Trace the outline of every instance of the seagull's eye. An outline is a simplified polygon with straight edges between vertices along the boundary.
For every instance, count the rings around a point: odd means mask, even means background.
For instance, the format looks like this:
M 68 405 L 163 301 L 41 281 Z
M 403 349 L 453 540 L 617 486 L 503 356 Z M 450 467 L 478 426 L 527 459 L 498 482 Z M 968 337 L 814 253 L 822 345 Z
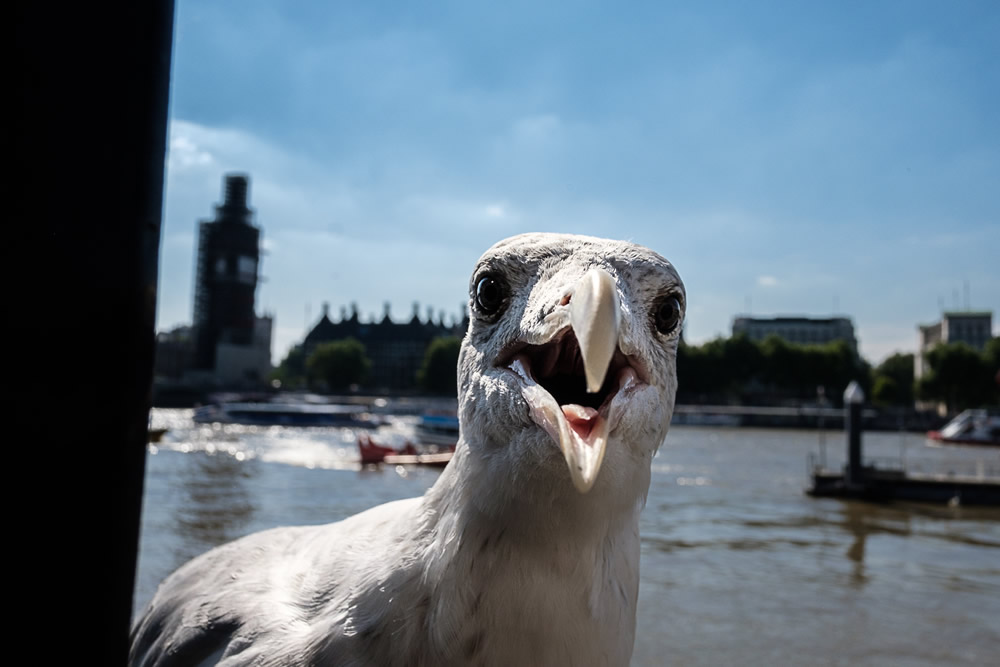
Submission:
M 491 275 L 487 275 L 480 278 L 476 284 L 475 293 L 475 303 L 477 308 L 483 315 L 492 316 L 499 314 L 506 304 L 508 296 L 508 290 L 506 284 L 501 278 Z
M 662 334 L 669 334 L 675 330 L 681 319 L 681 308 L 679 300 L 674 296 L 669 295 L 659 299 L 654 305 L 653 316 L 653 320 L 657 330 Z

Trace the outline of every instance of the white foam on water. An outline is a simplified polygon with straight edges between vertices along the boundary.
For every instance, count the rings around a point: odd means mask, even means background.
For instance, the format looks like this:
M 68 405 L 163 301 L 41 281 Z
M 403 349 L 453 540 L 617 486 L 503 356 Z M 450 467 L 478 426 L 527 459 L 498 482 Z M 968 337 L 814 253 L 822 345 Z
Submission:
M 314 468 L 339 470 L 356 469 L 360 467 L 359 454 L 353 440 L 348 445 L 341 438 L 331 439 L 319 439 L 306 436 L 297 436 L 286 435 L 277 439 L 271 439 L 259 451 L 260 461 L 286 464 L 313 469 Z

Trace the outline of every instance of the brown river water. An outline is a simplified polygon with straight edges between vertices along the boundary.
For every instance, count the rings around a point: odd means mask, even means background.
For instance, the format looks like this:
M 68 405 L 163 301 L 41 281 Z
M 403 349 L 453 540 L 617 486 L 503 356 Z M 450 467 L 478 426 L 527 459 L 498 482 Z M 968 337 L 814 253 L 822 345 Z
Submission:
M 807 497 L 807 455 L 824 449 L 829 466 L 838 467 L 844 456 L 845 435 L 833 432 L 674 426 L 654 462 L 652 482 L 641 525 L 643 543 L 637 630 L 633 665 L 1000 665 L 1000 508 L 948 507 L 914 503 L 880 505 Z M 135 608 L 142 609 L 161 580 L 183 562 L 217 544 L 270 526 L 332 522 L 382 502 L 421 494 L 438 476 L 434 469 L 359 469 L 354 433 L 341 429 L 194 425 L 190 410 L 153 410 L 153 425 L 170 429 L 148 454 Z M 980 460 L 995 469 L 1000 460 L 1000 449 L 932 446 L 919 434 L 865 433 L 865 455 L 906 460 L 912 464 L 969 466 Z M 381 440 L 402 444 L 414 421 L 402 418 L 375 434 Z

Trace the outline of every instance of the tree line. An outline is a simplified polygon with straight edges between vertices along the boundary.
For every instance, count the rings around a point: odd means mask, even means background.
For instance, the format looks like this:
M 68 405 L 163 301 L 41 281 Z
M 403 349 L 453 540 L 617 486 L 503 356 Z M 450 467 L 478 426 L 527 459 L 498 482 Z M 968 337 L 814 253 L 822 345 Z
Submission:
M 964 343 L 952 343 L 935 346 L 926 356 L 925 374 L 916 382 L 913 354 L 893 354 L 874 368 L 843 341 L 817 345 L 791 344 L 773 335 L 758 343 L 741 334 L 730 338 L 719 338 L 700 345 L 681 344 L 678 349 L 677 368 L 679 382 L 678 403 L 716 403 L 769 404 L 819 402 L 841 405 L 843 391 L 851 380 L 857 381 L 871 402 L 880 406 L 913 407 L 916 400 L 944 403 L 951 412 L 967 408 L 1000 404 L 1000 338 L 992 338 L 981 353 Z
M 369 376 L 372 366 L 363 344 L 354 337 L 318 344 L 310 355 L 306 356 L 301 346 L 294 346 L 272 375 L 272 380 L 278 380 L 283 388 L 322 390 L 338 393 L 346 393 L 363 386 Z M 445 395 L 455 395 L 457 391 L 457 366 L 461 339 L 457 337 L 439 337 L 432 340 L 425 352 L 422 364 L 414 379 L 417 387 L 428 394 Z
M 750 405 L 796 404 L 823 401 L 838 405 L 844 388 L 853 380 L 859 382 L 867 396 L 871 394 L 872 376 L 871 367 L 844 340 L 818 345 L 791 344 L 773 334 L 759 343 L 742 334 L 727 338 L 718 338 L 700 345 L 680 344 L 677 356 L 678 402 L 696 404 L 732 403 Z
M 926 354 L 926 371 L 918 383 L 914 377 L 914 354 L 893 354 L 874 368 L 843 341 L 814 345 L 791 344 L 773 335 L 758 343 L 742 334 L 727 338 L 718 338 L 697 346 L 681 342 L 677 352 L 678 402 L 690 404 L 734 403 L 749 405 L 797 404 L 820 402 L 839 407 L 845 386 L 856 380 L 875 405 L 913 407 L 915 400 L 945 403 L 951 412 L 971 407 L 1000 404 L 1000 338 L 991 339 L 982 353 L 961 342 L 939 345 Z M 299 345 L 292 349 L 272 376 L 286 388 L 305 388 L 344 392 L 363 385 L 372 367 L 362 343 L 352 338 L 320 344 L 307 359 Z M 444 337 L 432 340 L 415 379 L 418 387 L 428 394 L 455 395 L 460 338 Z

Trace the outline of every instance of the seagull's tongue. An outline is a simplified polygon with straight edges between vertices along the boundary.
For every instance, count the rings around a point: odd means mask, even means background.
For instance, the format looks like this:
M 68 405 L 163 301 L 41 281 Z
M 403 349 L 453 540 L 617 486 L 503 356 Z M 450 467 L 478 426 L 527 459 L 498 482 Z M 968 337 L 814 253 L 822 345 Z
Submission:
M 599 418 L 598 411 L 591 407 L 586 407 L 576 404 L 569 404 L 560 406 L 570 428 L 586 443 L 590 445 L 589 437 Z

